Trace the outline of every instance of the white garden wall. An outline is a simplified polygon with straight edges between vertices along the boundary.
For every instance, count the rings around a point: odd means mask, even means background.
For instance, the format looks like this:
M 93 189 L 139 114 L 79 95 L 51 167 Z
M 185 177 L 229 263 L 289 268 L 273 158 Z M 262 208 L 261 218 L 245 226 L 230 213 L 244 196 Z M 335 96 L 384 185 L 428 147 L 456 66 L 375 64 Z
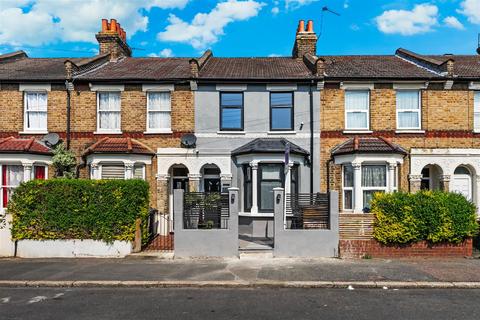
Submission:
M 10 232 L 11 227 L 12 217 L 11 215 L 7 215 L 6 218 L 6 225 L 2 228 L 0 228 L 0 257 L 13 257 L 15 253 L 15 244 L 11 239 L 11 230 Z
M 76 240 L 46 240 L 42 241 L 36 240 L 20 240 L 17 244 L 17 257 L 26 258 L 69 258 L 90 257 L 113 258 L 120 258 L 124 257 L 132 252 L 132 243 L 127 241 L 115 241 L 109 244 L 102 241 L 92 240 Z

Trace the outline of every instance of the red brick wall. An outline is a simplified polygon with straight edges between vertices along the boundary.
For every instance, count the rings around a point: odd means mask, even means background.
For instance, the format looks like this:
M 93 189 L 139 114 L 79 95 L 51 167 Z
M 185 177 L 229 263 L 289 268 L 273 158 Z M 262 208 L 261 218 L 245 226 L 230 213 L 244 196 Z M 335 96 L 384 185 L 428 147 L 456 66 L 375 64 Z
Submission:
M 473 248 L 472 239 L 469 239 L 460 244 L 437 244 L 433 245 L 424 241 L 404 246 L 387 246 L 380 243 L 373 239 L 369 240 L 340 240 L 339 249 L 340 258 L 362 258 L 366 256 L 369 256 L 373 258 L 392 258 L 415 257 L 460 257 L 471 256 Z

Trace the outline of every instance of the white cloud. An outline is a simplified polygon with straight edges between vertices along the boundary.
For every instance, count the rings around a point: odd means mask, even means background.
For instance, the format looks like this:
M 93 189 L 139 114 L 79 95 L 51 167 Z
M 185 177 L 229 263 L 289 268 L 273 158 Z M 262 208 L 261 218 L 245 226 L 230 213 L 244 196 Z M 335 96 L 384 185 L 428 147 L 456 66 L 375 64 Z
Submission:
M 351 30 L 356 31 L 360 30 L 360 27 L 356 24 L 351 24 L 350 27 Z
M 281 57 L 282 55 L 274 53 L 272 53 L 267 56 L 269 57 Z
M 278 7 L 274 7 L 271 9 L 271 13 L 275 15 L 279 13 L 280 9 Z
M 253 17 L 257 16 L 264 4 L 253 0 L 240 1 L 238 0 L 229 0 L 218 4 L 208 13 L 199 13 L 194 16 L 193 20 L 189 23 L 170 13 L 168 20 L 169 24 L 163 32 L 158 33 L 157 38 L 162 41 L 167 41 L 185 43 L 191 44 L 195 49 L 203 49 L 212 44 L 218 41 L 220 36 L 224 34 L 224 28 L 229 24 L 235 21 L 247 20 Z
M 139 31 L 147 31 L 148 18 L 141 12 L 153 8 L 169 9 L 185 7 L 189 0 L 140 0 L 132 1 L 98 0 L 81 1 L 71 0 L 52 0 L 8 1 L 0 0 L 0 44 L 21 45 L 40 45 L 60 41 L 70 42 L 75 41 L 82 41 L 95 43 L 95 33 L 101 29 L 101 18 L 116 18 L 126 31 L 128 37 Z M 22 9 L 25 5 L 29 5 L 26 11 Z
M 400 34 L 405 36 L 429 32 L 432 31 L 432 27 L 438 23 L 438 6 L 425 3 L 423 4 L 415 5 L 412 11 L 404 10 L 389 10 L 385 11 L 379 16 L 375 18 L 375 21 L 379 30 L 384 33 L 391 34 Z
M 476 24 L 480 24 L 480 0 L 465 0 L 460 3 L 460 6 L 462 8 L 456 11 L 464 15 L 468 18 L 469 22 Z
M 174 57 L 172 49 L 166 48 L 162 50 L 157 54 L 158 53 L 152 53 L 148 54 L 148 57 Z
M 320 0 L 285 0 L 285 7 L 288 8 L 295 9 L 302 6 L 310 4 Z
M 349 7 L 349 1 L 347 0 L 345 0 L 343 6 L 344 9 L 348 9 Z
M 460 30 L 463 30 L 464 28 L 463 24 L 455 17 L 453 16 L 447 16 L 443 21 L 446 26 Z

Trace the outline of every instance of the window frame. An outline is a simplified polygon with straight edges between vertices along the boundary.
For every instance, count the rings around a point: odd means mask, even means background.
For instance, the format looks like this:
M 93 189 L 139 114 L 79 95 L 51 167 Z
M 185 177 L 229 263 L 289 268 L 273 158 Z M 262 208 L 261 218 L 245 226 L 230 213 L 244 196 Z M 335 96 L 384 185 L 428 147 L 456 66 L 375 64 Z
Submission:
M 366 131 L 370 130 L 370 111 L 371 97 L 371 93 L 369 89 L 346 89 L 344 92 L 344 112 L 345 130 L 358 131 Z M 346 97 L 349 92 L 366 92 L 367 94 L 368 99 L 367 108 L 366 110 L 360 109 L 347 110 L 347 99 Z M 353 128 L 348 127 L 348 123 L 347 119 L 348 117 L 348 113 L 359 113 L 357 112 L 366 113 L 366 127 L 364 128 Z
M 103 91 L 98 91 L 96 92 L 97 104 L 97 132 L 100 133 L 107 133 L 111 134 L 120 133 L 122 132 L 122 93 L 121 91 L 109 90 L 101 90 Z M 106 129 L 100 128 L 100 112 L 106 112 L 104 111 L 100 111 L 100 94 L 106 94 L 104 93 L 113 94 L 118 94 L 120 98 L 119 101 L 119 110 L 117 110 L 113 111 L 114 112 L 118 112 L 119 116 L 119 125 L 120 125 L 118 129 Z M 107 112 L 113 112 L 111 111 L 110 111 Z
M 23 116 L 24 132 L 37 132 L 44 133 L 48 132 L 48 91 L 42 90 L 25 90 L 27 91 L 23 91 L 23 106 L 24 104 Z M 27 108 L 27 100 L 28 102 L 27 95 L 30 94 L 45 94 L 46 96 L 46 103 L 45 110 L 33 111 L 28 111 Z M 46 119 L 45 128 L 29 128 L 27 118 L 28 120 L 28 113 L 31 112 L 35 112 L 39 113 L 40 112 L 45 113 Z M 38 98 L 37 101 L 38 103 Z
M 270 92 L 269 97 L 269 113 L 270 131 L 293 131 L 294 129 L 294 112 L 295 106 L 294 97 L 294 91 L 273 91 L 275 92 Z M 282 109 L 290 108 L 290 128 L 273 128 L 272 123 L 273 125 L 273 108 Z M 291 96 L 291 103 L 290 107 L 272 106 L 272 95 L 274 95 L 275 94 L 290 94 Z
M 355 207 L 355 190 L 354 175 L 354 171 L 353 167 L 350 162 L 347 164 L 343 164 L 342 167 L 342 173 L 341 177 L 342 181 L 342 210 L 348 212 L 353 212 Z M 350 187 L 346 187 L 345 184 L 345 167 L 346 167 L 348 166 L 352 167 L 352 176 L 353 174 L 352 181 L 352 186 Z M 352 195 L 352 203 L 351 208 L 346 208 L 345 205 L 345 191 L 350 191 Z
M 139 179 L 146 181 L 146 164 L 145 164 L 141 162 L 135 162 L 132 168 L 132 179 L 137 179 L 139 178 L 135 178 L 135 167 L 137 167 L 141 166 L 142 168 L 142 178 Z M 126 166 L 125 168 L 125 177 L 126 175 Z
M 147 103 L 146 124 L 146 133 L 171 133 L 172 131 L 172 96 L 171 91 L 153 90 L 149 91 L 147 91 Z M 153 94 L 157 93 L 161 93 L 168 94 L 169 96 L 169 111 L 157 110 L 150 110 L 150 94 L 154 93 Z M 170 116 L 170 120 L 169 127 L 167 128 L 150 128 L 149 124 L 150 122 L 150 114 L 152 113 L 168 113 Z
M 261 186 L 262 182 L 271 182 L 280 181 L 281 183 L 281 187 L 284 188 L 285 186 L 285 173 L 283 169 L 283 165 L 282 163 L 270 162 L 266 162 L 264 163 L 260 163 L 258 164 L 257 177 L 257 204 L 258 212 L 261 213 L 268 213 L 273 212 L 273 208 L 271 209 L 262 209 L 262 197 Z M 276 166 L 280 167 L 280 179 L 263 179 L 262 176 L 263 167 L 265 167 L 266 166 Z M 252 169 L 252 173 L 253 175 L 253 171 Z
M 378 191 L 386 193 L 388 192 L 389 184 L 389 173 L 388 164 L 382 163 L 362 163 L 361 167 L 361 171 L 360 186 L 362 198 L 362 206 L 363 206 L 362 210 L 366 208 L 365 203 L 364 191 Z M 366 166 L 380 166 L 384 167 L 385 171 L 385 186 L 383 187 L 376 186 L 372 187 L 364 187 L 362 181 L 363 183 L 363 167 L 365 167 Z
M 219 92 L 219 127 L 220 131 L 244 131 L 244 108 L 245 110 L 244 101 L 244 92 L 234 91 L 223 91 Z M 225 109 L 239 109 L 239 107 L 225 106 L 222 105 L 222 95 L 224 94 L 237 94 L 241 95 L 241 118 L 240 120 L 241 124 L 240 128 L 224 128 L 222 118 L 224 108 Z
M 475 117 L 477 114 L 479 117 L 480 118 L 480 91 L 474 91 L 474 106 L 473 110 L 474 114 L 473 115 L 473 124 L 474 132 L 480 132 L 480 119 L 479 120 L 476 124 Z
M 100 169 L 99 175 L 99 179 L 102 180 L 126 180 L 126 167 L 124 163 L 120 162 L 104 162 L 99 164 L 99 171 Z M 104 166 L 112 166 L 110 167 L 117 166 L 123 166 L 123 178 L 121 179 L 105 179 L 103 176 L 103 172 Z
M 422 126 L 422 115 L 421 90 L 413 89 L 397 89 L 396 92 L 396 126 L 397 130 L 421 130 Z M 418 109 L 403 109 L 399 112 L 398 105 L 398 98 L 397 93 L 400 92 L 416 92 L 418 96 Z M 418 114 L 418 127 L 400 127 L 399 122 L 399 113 L 407 113 L 405 112 L 410 112 L 408 113 L 414 112 Z

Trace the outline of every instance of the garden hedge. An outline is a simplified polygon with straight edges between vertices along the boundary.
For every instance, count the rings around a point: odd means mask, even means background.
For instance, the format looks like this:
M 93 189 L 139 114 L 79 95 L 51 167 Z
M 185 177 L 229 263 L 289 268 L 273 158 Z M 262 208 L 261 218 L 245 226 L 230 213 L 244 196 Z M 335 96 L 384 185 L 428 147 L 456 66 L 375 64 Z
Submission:
M 478 231 L 478 226 L 475 205 L 467 200 L 461 194 L 436 191 L 422 191 L 415 193 L 396 192 L 392 193 L 376 193 L 371 203 L 372 213 L 376 216 L 373 235 L 376 240 L 384 244 L 406 244 L 424 240 L 433 243 L 447 242 L 452 243 L 459 243 L 468 238 L 475 236 Z
M 135 236 L 135 220 L 140 217 L 145 222 L 148 215 L 149 194 L 147 182 L 140 180 L 100 180 L 52 179 L 50 180 L 33 180 L 22 184 L 17 188 L 8 205 L 7 212 L 13 216 L 12 233 L 12 238 L 16 240 L 29 239 L 37 240 L 56 239 L 85 239 L 102 240 L 108 242 L 119 240 L 133 241 Z

